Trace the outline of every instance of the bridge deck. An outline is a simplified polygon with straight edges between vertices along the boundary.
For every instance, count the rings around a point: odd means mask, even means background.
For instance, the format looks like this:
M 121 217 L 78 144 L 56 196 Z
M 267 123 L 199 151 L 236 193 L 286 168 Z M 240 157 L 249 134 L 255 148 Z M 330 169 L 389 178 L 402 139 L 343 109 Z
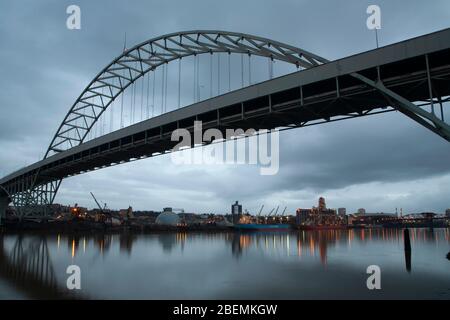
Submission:
M 444 97 L 450 95 L 450 29 L 441 31 L 338 60 L 244 88 L 161 115 L 92 140 L 71 149 L 52 156 L 11 174 L 0 180 L 0 186 L 15 185 L 20 189 L 20 181 L 40 170 L 38 183 L 44 183 L 123 162 L 167 152 L 178 142 L 170 142 L 171 132 L 177 128 L 192 128 L 194 119 L 203 121 L 203 129 L 216 128 L 222 131 L 228 128 L 257 129 L 269 129 L 286 126 L 299 127 L 325 121 L 332 121 L 340 117 L 355 117 L 373 113 L 393 111 L 388 102 L 379 92 L 353 78 L 351 74 L 356 72 L 373 80 L 377 79 L 378 66 L 381 78 L 386 87 L 411 101 L 428 101 L 430 97 L 427 79 L 426 56 L 428 56 L 434 97 Z

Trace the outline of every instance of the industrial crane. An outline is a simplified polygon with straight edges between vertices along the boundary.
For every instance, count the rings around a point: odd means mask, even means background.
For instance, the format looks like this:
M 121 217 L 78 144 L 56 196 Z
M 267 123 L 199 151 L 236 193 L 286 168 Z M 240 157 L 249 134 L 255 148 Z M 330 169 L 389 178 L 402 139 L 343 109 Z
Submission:
M 101 219 L 105 219 L 105 217 L 108 221 L 108 219 L 111 220 L 111 217 L 109 213 L 108 216 L 105 212 L 106 206 L 106 202 L 103 209 L 100 204 L 97 200 L 93 193 L 91 191 L 90 193 L 97 205 L 103 218 Z
M 102 213 L 104 213 L 104 208 L 103 210 L 101 206 L 92 192 L 90 192 L 90 193 L 97 205 L 101 212 Z M 106 207 L 106 202 L 105 204 L 105 209 Z
M 274 216 L 276 216 L 279 209 L 279 207 L 278 205 L 275 211 Z
M 260 210 L 258 214 L 258 216 L 260 216 L 262 211 L 264 207 L 264 205 L 262 205 Z

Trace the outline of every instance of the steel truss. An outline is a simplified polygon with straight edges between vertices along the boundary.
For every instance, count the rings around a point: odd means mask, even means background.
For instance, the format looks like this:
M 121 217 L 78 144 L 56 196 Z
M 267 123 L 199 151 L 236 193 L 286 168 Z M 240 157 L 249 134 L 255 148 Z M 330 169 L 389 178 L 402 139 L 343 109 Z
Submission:
M 425 55 L 426 69 L 427 83 L 430 96 L 428 103 L 417 105 L 386 87 L 380 77 L 380 70 L 378 66 L 378 77 L 375 81 L 357 73 L 352 73 L 351 76 L 381 93 L 392 107 L 398 110 L 407 116 L 446 140 L 450 142 L 450 127 L 444 120 L 443 105 L 441 105 L 449 99 L 443 99 L 439 96 L 436 102 L 433 96 L 432 80 L 429 62 L 428 55 Z M 440 105 L 441 119 L 436 116 L 434 105 L 437 101 Z M 428 105 L 431 107 L 431 112 L 425 111 L 422 107 Z M 327 62 L 331 62 L 323 58 L 322 61 Z
M 21 218 L 26 217 L 30 218 L 37 217 L 47 217 L 51 212 L 51 206 L 53 203 L 62 180 L 57 180 L 42 184 L 35 185 L 32 175 L 27 179 L 23 179 L 7 186 L 4 189 L 6 192 L 17 212 Z
M 384 95 L 387 101 L 394 107 L 404 114 L 441 137 L 450 142 L 450 126 L 444 122 L 444 115 L 442 105 L 442 100 L 440 97 L 441 119 L 437 117 L 434 111 L 434 100 L 432 96 L 429 102 L 420 106 L 430 105 L 432 110 L 431 113 L 389 89 L 384 85 L 382 81 L 375 81 L 358 74 L 352 74 L 353 77 L 374 88 Z
M 272 40 L 246 34 L 222 31 L 208 31 L 200 30 L 194 31 L 180 32 L 166 35 L 149 40 L 135 46 L 125 51 L 101 71 L 84 90 L 75 102 L 57 131 L 46 153 L 45 158 L 51 155 L 71 148 L 82 143 L 91 129 L 102 114 L 109 106 L 126 88 L 148 72 L 153 71 L 157 68 L 172 61 L 201 54 L 226 53 L 235 53 L 260 56 L 293 64 L 300 68 L 305 69 L 323 64 L 326 60 L 305 50 Z

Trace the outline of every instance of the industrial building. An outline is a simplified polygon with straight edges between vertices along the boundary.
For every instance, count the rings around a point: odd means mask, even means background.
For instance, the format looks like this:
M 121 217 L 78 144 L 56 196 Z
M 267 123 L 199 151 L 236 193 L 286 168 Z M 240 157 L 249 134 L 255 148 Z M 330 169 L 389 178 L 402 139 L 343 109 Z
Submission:
M 233 224 L 238 224 L 242 216 L 242 205 L 237 202 L 239 201 L 236 201 L 231 207 L 232 220 Z
M 162 213 L 156 218 L 156 224 L 160 225 L 171 226 L 176 226 L 180 225 L 181 220 L 178 214 L 174 213 L 172 209 L 173 208 L 164 208 Z
M 381 225 L 389 223 L 397 222 L 398 218 L 397 214 L 393 213 L 383 213 L 385 212 L 377 213 L 370 213 L 364 212 L 364 214 L 358 214 L 354 216 L 352 220 L 352 224 L 356 226 L 368 226 Z
M 296 214 L 296 222 L 299 227 L 339 227 L 347 225 L 347 217 L 345 214 L 345 209 L 341 208 L 340 215 L 337 214 L 336 210 L 332 209 L 328 209 L 326 206 L 326 202 L 324 197 L 320 197 L 318 201 L 318 206 L 310 209 L 297 209 Z M 344 215 L 341 214 L 344 212 Z

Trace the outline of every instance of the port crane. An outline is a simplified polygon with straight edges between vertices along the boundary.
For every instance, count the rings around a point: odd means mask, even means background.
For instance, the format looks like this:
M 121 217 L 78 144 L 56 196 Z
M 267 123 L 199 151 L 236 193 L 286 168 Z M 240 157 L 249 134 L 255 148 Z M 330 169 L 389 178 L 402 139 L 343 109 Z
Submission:
M 286 205 L 281 215 L 281 216 L 285 216 L 284 215 L 286 211 L 287 207 Z
M 279 209 L 279 205 L 278 205 L 275 211 L 274 216 L 276 216 Z
M 92 192 L 90 192 L 90 193 L 97 205 L 100 211 L 101 215 L 103 215 L 103 217 L 106 217 L 106 220 L 111 220 L 111 216 L 110 213 L 106 213 L 106 210 L 107 206 L 105 202 L 103 209 Z
M 264 205 L 262 205 L 260 210 L 259 211 L 258 216 L 260 216 L 262 211 L 264 207 Z
M 106 202 L 103 209 L 100 204 L 97 200 L 93 193 L 91 191 L 90 193 L 97 205 L 101 212 L 104 213 L 104 211 L 106 208 Z

